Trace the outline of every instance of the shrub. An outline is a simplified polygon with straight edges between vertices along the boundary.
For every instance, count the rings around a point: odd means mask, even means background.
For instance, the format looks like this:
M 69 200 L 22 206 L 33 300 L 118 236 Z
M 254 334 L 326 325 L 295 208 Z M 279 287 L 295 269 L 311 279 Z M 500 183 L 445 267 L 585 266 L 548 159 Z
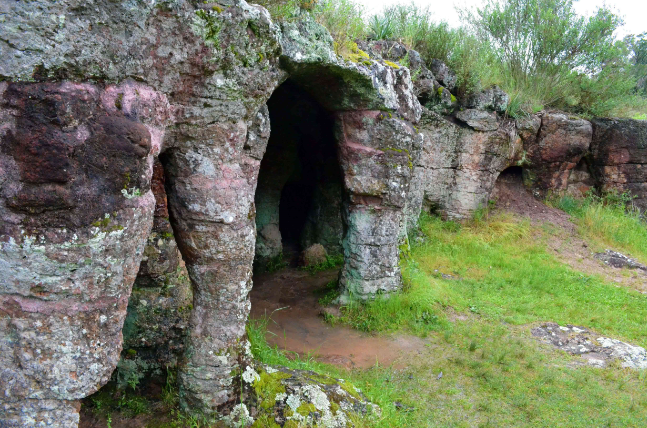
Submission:
M 488 0 L 482 8 L 462 12 L 462 16 L 479 39 L 490 42 L 501 65 L 501 83 L 505 90 L 523 99 L 520 108 L 527 113 L 532 112 L 534 106 L 557 107 L 590 115 L 602 116 L 611 114 L 629 102 L 634 104 L 638 100 L 630 99 L 636 84 L 633 66 L 629 60 L 629 52 L 625 42 L 615 42 L 613 32 L 623 24 L 622 20 L 605 7 L 599 8 L 593 16 L 586 18 L 576 14 L 572 0 Z

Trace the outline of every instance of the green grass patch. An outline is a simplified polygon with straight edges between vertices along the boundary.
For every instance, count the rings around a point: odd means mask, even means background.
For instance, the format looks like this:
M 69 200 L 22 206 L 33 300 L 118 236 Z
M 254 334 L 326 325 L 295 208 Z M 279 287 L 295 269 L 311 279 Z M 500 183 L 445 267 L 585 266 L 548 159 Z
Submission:
M 405 279 L 409 285 L 405 292 L 388 300 L 380 299 L 367 303 L 354 303 L 345 308 L 341 321 L 361 330 L 378 332 L 403 330 L 422 335 L 443 326 L 445 322 L 441 314 L 443 308 L 450 307 L 459 312 L 474 313 L 485 319 L 519 325 L 542 321 L 552 321 L 561 324 L 583 325 L 616 337 L 633 341 L 641 345 L 646 345 L 644 322 L 647 312 L 646 298 L 641 294 L 606 283 L 602 279 L 571 269 L 548 252 L 543 241 L 545 237 L 541 229 L 531 227 L 529 223 L 512 217 L 500 215 L 462 225 L 437 218 L 424 218 L 420 225 L 425 238 L 422 243 L 412 247 L 411 261 L 407 262 L 404 271 Z M 427 323 L 423 318 L 425 314 L 436 314 Z
M 632 197 L 626 194 L 610 193 L 602 197 L 591 195 L 583 199 L 578 199 L 568 196 L 552 201 L 553 205 L 565 211 L 574 217 L 579 229 L 580 234 L 599 247 L 614 248 L 622 252 L 626 252 L 642 262 L 647 264 L 647 225 L 638 210 L 634 209 L 631 203 Z

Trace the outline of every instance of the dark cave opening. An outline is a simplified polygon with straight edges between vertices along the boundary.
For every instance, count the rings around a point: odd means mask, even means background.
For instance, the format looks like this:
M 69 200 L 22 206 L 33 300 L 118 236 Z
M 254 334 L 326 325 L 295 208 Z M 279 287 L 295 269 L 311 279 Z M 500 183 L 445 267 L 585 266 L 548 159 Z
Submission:
M 299 252 L 314 244 L 322 244 L 329 254 L 340 253 L 343 230 L 341 211 L 342 203 L 342 177 L 337 155 L 337 147 L 334 135 L 334 119 L 332 114 L 324 109 L 309 95 L 289 79 L 276 90 L 268 102 L 271 126 L 271 132 L 266 152 L 261 163 L 255 200 L 257 233 L 255 271 L 263 271 L 268 262 L 283 258 L 287 263 L 296 262 Z
M 523 183 L 523 168 L 519 166 L 510 166 L 501 172 L 497 180 L 498 181 L 506 183 L 514 183 L 518 184 Z

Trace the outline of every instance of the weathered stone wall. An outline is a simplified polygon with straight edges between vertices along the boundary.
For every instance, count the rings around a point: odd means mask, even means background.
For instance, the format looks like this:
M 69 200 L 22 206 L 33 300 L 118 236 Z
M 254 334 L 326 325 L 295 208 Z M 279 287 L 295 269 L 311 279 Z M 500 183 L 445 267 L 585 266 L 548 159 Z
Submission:
M 487 201 L 498 174 L 511 164 L 523 166 L 526 182 L 539 192 L 566 190 L 577 166 L 585 156 L 598 187 L 631 191 L 644 200 L 644 122 L 610 121 L 589 122 L 550 111 L 514 124 L 503 116 L 508 97 L 495 87 L 458 101 L 453 94 L 456 77 L 445 65 L 435 60 L 428 69 L 417 54 L 391 42 L 366 47 L 374 57 L 356 63 L 336 56 L 329 33 L 309 18 L 277 25 L 264 9 L 239 0 L 222 0 L 218 5 L 187 0 L 127 1 L 34 0 L 29 2 L 0 2 L 0 152 L 0 409 L 3 426 L 77 426 L 79 401 L 106 382 L 117 363 L 122 346 L 122 327 L 138 269 L 142 270 L 130 312 L 140 314 L 149 304 L 170 310 L 189 301 L 189 293 L 164 296 L 163 286 L 181 264 L 174 246 L 180 250 L 191 284 L 193 296 L 190 316 L 161 327 L 161 331 L 175 331 L 186 322 L 185 351 L 180 362 L 181 394 L 185 407 L 206 413 L 229 412 L 238 393 L 235 378 L 249 357 L 245 335 L 257 234 L 255 197 L 260 169 L 270 135 L 270 119 L 266 104 L 272 93 L 287 79 L 335 117 L 335 136 L 345 202 L 342 206 L 344 264 L 341 275 L 344 297 L 368 298 L 397 291 L 401 285 L 398 257 L 409 224 L 416 221 L 422 207 L 433 208 L 451 218 L 464 218 Z M 163 165 L 169 215 L 155 215 L 156 204 L 151 185 L 157 155 Z M 329 231 L 315 228 L 328 213 L 310 212 L 310 234 L 318 239 Z M 321 185 L 313 205 L 320 208 L 338 194 Z M 162 335 L 139 335 L 131 330 L 128 338 L 156 346 L 162 343 Z M 160 324 L 146 315 L 133 323 L 143 328 Z M 393 65 L 385 60 L 406 59 L 413 70 Z M 155 186 L 161 186 L 158 165 Z
M 591 160 L 592 172 L 598 187 L 602 190 L 617 190 L 621 192 L 629 192 L 636 197 L 635 202 L 640 209 L 647 210 L 647 121 L 624 119 L 595 119 L 593 123 L 593 140 L 591 146 Z
M 394 119 L 379 121 L 369 112 L 371 123 L 351 125 L 362 138 L 339 140 L 348 150 L 341 160 L 348 174 L 345 184 L 353 195 L 347 220 L 351 231 L 345 239 L 347 286 L 365 298 L 378 289 L 390 291 L 398 288 L 397 240 L 403 233 L 402 212 L 410 175 L 409 156 L 396 150 L 409 150 L 420 111 L 408 70 L 373 61 L 359 64 L 338 59 L 329 34 L 310 20 L 276 26 L 264 9 L 239 1 L 223 1 L 224 8 L 193 1 L 39 1 L 2 3 L 0 82 L 0 160 L 2 251 L 0 255 L 0 358 L 2 362 L 2 423 L 9 426 L 77 426 L 78 401 L 105 383 L 117 363 L 122 344 L 121 331 L 132 286 L 143 257 L 147 258 L 140 281 L 159 281 L 173 265 L 171 240 L 148 241 L 156 207 L 150 187 L 154 159 L 161 151 L 165 170 L 170 225 L 192 283 L 193 303 L 179 376 L 184 404 L 195 411 L 226 412 L 236 396 L 235 375 L 246 358 L 245 325 L 249 311 L 249 295 L 256 234 L 254 197 L 258 174 L 269 135 L 269 120 L 265 105 L 271 94 L 289 76 L 328 111 L 382 111 Z M 369 251 L 372 230 L 383 236 L 388 259 L 375 273 L 370 266 L 381 257 Z M 366 195 L 355 179 L 360 176 L 379 185 Z M 370 160 L 362 161 L 363 149 L 351 155 L 358 146 L 369 148 Z M 146 297 L 130 307 L 139 311 L 143 301 L 161 300 Z M 374 206 L 370 196 L 383 201 Z

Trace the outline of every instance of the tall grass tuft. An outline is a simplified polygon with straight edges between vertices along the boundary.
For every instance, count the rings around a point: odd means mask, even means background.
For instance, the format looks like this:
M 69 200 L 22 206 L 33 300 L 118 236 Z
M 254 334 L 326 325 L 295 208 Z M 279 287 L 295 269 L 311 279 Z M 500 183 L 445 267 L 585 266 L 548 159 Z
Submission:
M 581 234 L 600 245 L 614 248 L 631 253 L 631 255 L 647 264 L 647 224 L 640 212 L 632 205 L 632 197 L 628 194 L 623 194 L 615 192 L 611 192 L 601 197 L 592 194 L 583 199 L 577 199 L 569 196 L 565 196 L 553 202 L 554 205 L 575 217 Z

